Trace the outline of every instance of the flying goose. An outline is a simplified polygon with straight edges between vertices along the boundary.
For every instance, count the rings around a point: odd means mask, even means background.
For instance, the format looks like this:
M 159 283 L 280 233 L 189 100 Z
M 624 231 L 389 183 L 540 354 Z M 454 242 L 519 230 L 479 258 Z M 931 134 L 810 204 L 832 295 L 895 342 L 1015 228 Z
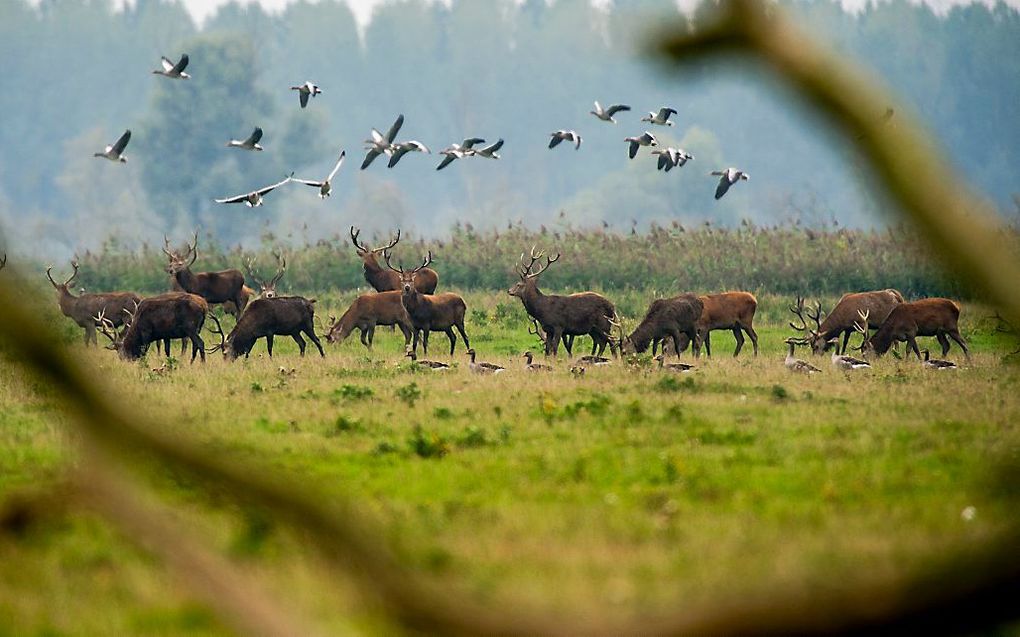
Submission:
M 161 56 L 161 69 L 153 70 L 152 73 L 162 75 L 169 78 L 176 79 L 190 79 L 190 75 L 184 72 L 189 62 L 189 58 L 188 54 L 183 54 L 180 59 L 176 64 L 164 56 Z
M 682 167 L 688 161 L 694 159 L 694 157 L 682 149 L 673 147 L 668 147 L 664 149 L 651 150 L 651 154 L 659 156 L 657 163 L 658 170 L 664 170 L 667 172 L 674 167 Z
M 470 357 L 469 369 L 474 373 L 483 375 L 496 374 L 503 372 L 506 368 L 490 363 L 484 362 L 476 363 L 476 353 L 474 348 L 467 350 L 466 354 Z
M 794 357 L 795 346 L 800 342 L 792 337 L 785 340 L 789 347 L 789 351 L 784 362 L 786 368 L 793 372 L 808 374 L 817 373 L 821 370 L 802 360 Z
M 222 199 L 216 199 L 215 202 L 224 204 L 243 203 L 250 207 L 262 206 L 264 196 L 273 190 L 291 181 L 293 177 L 293 172 L 291 175 L 278 183 L 244 194 Z
M 437 166 L 436 171 L 441 170 L 457 159 L 474 155 L 477 151 L 473 147 L 477 144 L 482 144 L 486 141 L 481 138 L 468 138 L 463 140 L 460 144 L 455 143 L 439 152 L 445 156 L 441 163 Z
M 957 365 L 951 361 L 938 359 L 931 359 L 929 350 L 926 349 L 921 351 L 924 356 L 923 363 L 923 367 L 927 369 L 938 370 L 952 370 L 957 369 Z
M 723 171 L 714 171 L 709 174 L 721 177 L 715 193 L 715 199 L 718 200 L 722 198 L 733 184 L 740 180 L 749 180 L 749 174 L 735 168 L 731 167 Z
M 332 187 L 332 181 L 339 170 L 344 161 L 346 153 L 345 150 L 342 150 L 335 165 L 327 177 L 322 181 L 315 181 L 295 178 L 294 181 L 310 186 L 319 188 L 319 195 L 322 200 L 331 195 Z
M 391 154 L 393 149 L 393 142 L 401 127 L 404 121 L 404 117 L 401 113 L 396 119 L 387 132 L 385 136 L 376 129 L 372 129 L 371 134 L 372 138 L 365 141 L 368 152 L 361 166 L 361 170 L 366 169 L 375 159 L 380 154 Z
M 575 143 L 575 150 L 579 149 L 582 142 L 581 136 L 575 130 L 559 130 L 550 134 L 551 138 L 548 148 L 552 149 L 558 145 L 563 141 L 569 141 Z
M 501 137 L 497 142 L 476 150 L 475 149 L 474 155 L 492 159 L 500 159 L 500 155 L 496 153 L 504 145 L 504 141 Z
M 450 365 L 439 361 L 421 360 L 417 360 L 416 352 L 412 350 L 407 352 L 405 356 L 411 359 L 413 365 L 415 364 L 430 368 L 435 371 L 441 371 L 450 369 Z
M 640 146 L 657 146 L 658 143 L 654 135 L 647 131 L 645 131 L 642 135 L 634 137 L 627 137 L 624 141 L 629 142 L 629 156 L 632 160 L 636 155 Z
M 260 141 L 263 135 L 263 130 L 259 127 L 255 127 L 252 133 L 247 139 L 241 140 L 232 139 L 227 143 L 227 147 L 235 147 L 253 151 L 263 151 L 264 149 L 258 142 Z
M 630 106 L 621 104 L 612 105 L 604 109 L 599 102 L 595 100 L 594 105 L 594 110 L 589 112 L 600 120 L 613 123 L 617 123 L 613 116 L 619 112 L 628 111 L 632 110 Z
M 422 142 L 413 140 L 408 141 L 395 144 L 391 147 L 391 155 L 387 166 L 391 168 L 395 166 L 403 156 L 409 152 L 417 152 L 432 153 Z
M 114 144 L 106 146 L 104 152 L 100 153 L 94 153 L 94 157 L 102 157 L 115 162 L 126 163 L 127 159 L 122 155 L 131 138 L 131 130 L 126 130 L 118 140 Z
M 653 112 L 649 112 L 646 117 L 641 118 L 641 122 L 646 122 L 657 125 L 674 126 L 674 122 L 669 120 L 670 115 L 678 113 L 676 110 L 668 107 L 663 107 L 659 109 L 658 113 Z
M 527 351 L 522 355 L 526 360 L 525 368 L 529 371 L 552 371 L 552 367 L 548 365 L 533 362 L 533 354 L 531 351 Z
M 313 97 L 323 92 L 318 86 L 310 81 L 307 81 L 298 86 L 292 86 L 290 90 L 295 90 L 299 92 L 299 97 L 300 105 L 302 109 L 306 107 L 310 97 Z
M 689 372 L 693 370 L 696 366 L 680 362 L 675 363 L 665 364 L 665 357 L 662 353 L 655 357 L 659 364 L 658 366 L 660 370 L 666 370 L 679 373 Z

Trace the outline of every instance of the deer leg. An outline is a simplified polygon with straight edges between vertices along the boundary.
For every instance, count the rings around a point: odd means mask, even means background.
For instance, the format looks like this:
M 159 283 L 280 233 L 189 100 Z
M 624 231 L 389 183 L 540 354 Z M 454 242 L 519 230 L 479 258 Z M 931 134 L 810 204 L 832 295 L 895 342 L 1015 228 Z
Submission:
M 463 322 L 459 322 L 455 325 L 463 340 L 466 348 L 470 349 L 469 341 L 464 328 Z
M 305 354 L 306 344 L 305 340 L 302 338 L 300 332 L 298 332 L 291 335 L 292 339 L 297 343 L 300 351 L 300 356 L 304 357 Z
M 705 348 L 706 356 L 710 358 L 711 357 L 710 334 L 710 330 L 705 330 L 704 334 L 703 343 Z M 700 355 L 696 356 L 700 358 Z
M 448 327 L 445 332 L 448 337 L 450 341 L 450 355 L 452 356 L 454 352 L 456 340 L 456 336 L 452 327 Z
M 412 351 L 416 353 L 419 342 L 419 332 L 416 328 L 412 328 L 413 342 L 413 346 Z M 405 346 L 406 348 L 406 343 Z
M 403 334 L 405 339 L 405 351 L 407 350 L 412 337 L 411 330 L 403 324 L 399 324 L 399 327 Z
M 917 344 L 915 336 L 909 334 L 906 339 L 908 346 L 908 353 L 912 350 L 915 354 L 918 360 L 921 360 L 920 352 Z
M 90 341 L 89 336 L 89 328 L 87 327 L 85 328 L 84 329 L 84 344 L 86 347 L 88 346 Z
M 422 330 L 422 338 L 423 352 L 426 356 L 428 352 L 428 341 L 430 333 L 430 328 L 426 328 Z
M 753 350 L 753 354 L 756 358 L 758 355 L 758 336 L 752 326 L 749 324 L 743 327 L 743 328 L 752 342 Z M 845 343 L 844 345 L 844 351 L 845 349 Z
M 271 359 L 272 355 L 274 340 L 274 335 L 270 334 L 266 336 L 268 354 Z
M 358 326 L 360 334 L 360 339 L 364 346 L 370 350 L 371 350 L 371 342 L 369 339 L 369 327 L 364 327 Z
M 849 340 L 852 334 L 852 330 L 847 329 L 843 333 L 842 347 L 840 351 L 837 347 L 837 354 L 846 354 Z
M 201 354 L 201 359 L 203 363 L 206 361 L 204 343 L 197 331 L 189 336 L 192 346 L 192 351 L 191 364 L 193 364 L 197 354 Z
M 738 326 L 732 329 L 736 342 L 736 347 L 733 356 L 737 357 L 742 348 L 744 344 L 744 340 L 743 334 L 740 327 Z
M 946 356 L 950 348 L 950 344 L 948 339 L 944 332 L 939 331 L 936 335 L 936 337 L 942 349 L 941 356 L 944 357 Z
M 572 357 L 572 351 L 575 335 L 568 335 L 562 337 L 564 347 L 567 352 L 568 357 Z
M 314 331 L 314 327 L 310 325 L 305 328 L 304 332 L 315 345 L 320 353 L 320 357 L 324 358 L 325 356 L 323 348 L 319 339 L 316 335 Z
M 950 338 L 951 338 L 963 349 L 965 357 L 969 360 L 969 351 L 966 343 L 956 328 L 954 328 L 947 332 Z
M 680 356 L 680 351 L 679 347 L 680 337 L 680 330 L 675 328 L 671 332 L 670 337 L 673 343 L 673 349 L 678 359 Z M 662 354 L 665 359 L 666 353 L 666 338 L 663 339 L 663 350 Z M 654 355 L 654 344 L 653 342 L 653 357 Z
M 558 355 L 558 347 L 560 339 L 563 338 L 563 331 L 561 327 L 554 327 L 551 332 L 547 331 L 547 355 L 551 353 L 554 357 Z

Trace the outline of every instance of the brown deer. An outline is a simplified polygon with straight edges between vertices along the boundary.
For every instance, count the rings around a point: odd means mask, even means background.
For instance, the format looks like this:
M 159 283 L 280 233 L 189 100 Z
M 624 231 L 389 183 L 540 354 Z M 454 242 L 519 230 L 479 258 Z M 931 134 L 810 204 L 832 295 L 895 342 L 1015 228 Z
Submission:
M 209 316 L 217 328 L 210 330 L 221 337 L 221 343 L 213 347 L 210 351 L 222 350 L 229 361 L 243 355 L 246 359 L 258 338 L 266 338 L 268 354 L 272 358 L 274 335 L 291 336 L 299 347 L 301 356 L 305 355 L 306 343 L 301 334 L 307 335 L 324 358 L 324 351 L 314 329 L 314 300 L 295 296 L 257 299 L 251 302 L 230 333 L 225 336 L 216 316 Z
M 84 329 L 84 342 L 86 346 L 90 343 L 98 345 L 96 331 L 97 326 L 95 317 L 102 311 L 114 328 L 122 327 L 126 318 L 125 310 L 132 310 L 142 301 L 139 295 L 128 292 L 96 293 L 85 293 L 75 296 L 69 291 L 69 287 L 78 275 L 79 265 L 76 261 L 71 261 L 73 272 L 63 283 L 58 284 L 51 276 L 52 266 L 46 268 L 47 277 L 57 293 L 58 303 L 62 313 Z
M 388 245 L 372 249 L 359 242 L 360 230 L 351 225 L 350 232 L 351 240 L 363 264 L 365 280 L 378 292 L 401 290 L 401 284 L 399 275 L 389 269 L 381 267 L 378 261 L 378 256 L 391 250 L 400 241 L 400 232 L 398 228 L 396 236 Z M 416 289 L 423 294 L 434 294 L 438 284 L 438 275 L 432 268 L 422 268 L 416 277 Z
M 244 275 L 238 269 L 230 269 L 221 271 L 192 273 L 191 268 L 197 258 L 197 250 L 198 236 L 195 232 L 194 242 L 188 245 L 184 253 L 178 253 L 170 249 L 169 240 L 166 236 L 163 251 L 169 259 L 166 270 L 182 291 L 203 297 L 209 304 L 223 304 L 224 310 L 238 318 L 243 311 L 253 290 L 245 285 Z
M 360 332 L 360 340 L 370 351 L 373 345 L 375 326 L 398 326 L 405 338 L 405 350 L 409 347 L 412 338 L 413 328 L 410 318 L 402 303 L 402 292 L 398 290 L 383 292 L 361 294 L 338 320 L 332 323 L 326 337 L 328 343 L 342 343 L 356 327 Z
M 422 264 L 410 271 L 404 271 L 402 267 L 394 268 L 390 262 L 390 253 L 384 252 L 384 258 L 387 266 L 399 276 L 401 288 L 401 301 L 412 323 L 413 340 L 412 351 L 416 352 L 420 336 L 423 346 L 423 350 L 426 356 L 430 331 L 444 331 L 450 342 L 450 356 L 454 353 L 456 339 L 454 328 L 460 333 L 466 347 L 470 349 L 470 344 L 464 328 L 464 320 L 466 312 L 466 304 L 462 297 L 454 293 L 445 293 L 433 295 L 420 292 L 415 285 L 417 275 L 426 269 L 433 259 L 430 250 Z
M 805 339 L 815 355 L 820 355 L 835 345 L 837 354 L 846 354 L 849 339 L 855 332 L 854 324 L 859 321 L 860 313 L 868 313 L 868 328 L 878 328 L 896 306 L 904 302 L 903 296 L 895 289 L 844 294 L 822 322 L 821 320 L 821 303 L 817 301 L 813 310 L 805 309 L 804 298 L 798 296 L 796 305 L 790 307 L 790 311 L 800 320 L 800 326 L 790 321 L 790 326 L 798 331 L 807 333 Z M 814 330 L 808 327 L 805 316 L 815 324 Z M 838 340 L 841 333 L 843 337 L 841 347 Z
M 171 339 L 186 338 L 192 342 L 192 364 L 198 354 L 205 361 L 204 343 L 200 335 L 209 307 L 205 299 L 197 295 L 186 293 L 170 292 L 142 300 L 135 311 L 129 326 L 121 338 L 114 332 L 112 321 L 100 315 L 94 317 L 102 320 L 101 329 L 124 359 L 135 360 L 143 355 L 151 343 L 167 342 Z
M 255 270 L 254 265 L 255 261 L 254 257 L 250 257 L 245 260 L 246 271 L 248 276 L 258 287 L 258 298 L 274 298 L 277 296 L 276 287 L 286 272 L 287 266 L 286 258 L 281 253 L 273 253 L 278 265 L 277 271 L 273 278 L 267 281 L 260 277 Z
M 895 342 L 906 342 L 920 361 L 921 355 L 915 338 L 919 336 L 935 336 L 942 347 L 942 357 L 946 355 L 950 348 L 949 338 L 956 342 L 964 351 L 965 356 L 969 359 L 969 350 L 958 329 L 958 322 L 961 309 L 956 302 L 943 298 L 930 298 L 911 302 L 906 302 L 896 305 L 878 329 L 862 346 L 863 351 L 881 356 L 887 352 Z
M 527 313 L 539 323 L 546 336 L 545 350 L 546 356 L 557 354 L 559 342 L 569 336 L 588 335 L 594 340 L 592 354 L 603 354 L 608 344 L 614 356 L 616 352 L 616 342 L 610 337 L 611 321 L 616 319 L 615 307 L 608 299 L 594 292 L 584 292 L 567 295 L 545 295 L 538 289 L 537 278 L 561 257 L 558 253 L 555 258 L 545 257 L 544 253 L 536 253 L 533 246 L 530 256 L 530 263 L 525 266 L 523 253 L 516 270 L 521 280 L 509 289 L 508 293 L 521 299 Z M 545 264 L 536 269 L 535 264 L 544 257 Z
M 676 356 L 680 357 L 681 334 L 685 335 L 687 341 L 693 342 L 695 355 L 700 354 L 700 344 L 697 333 L 699 319 L 702 315 L 704 305 L 702 299 L 693 294 L 683 294 L 669 299 L 658 299 L 653 301 L 640 324 L 629 336 L 623 336 L 621 327 L 621 349 L 624 354 L 640 353 L 646 351 L 651 343 L 657 340 L 671 338 Z

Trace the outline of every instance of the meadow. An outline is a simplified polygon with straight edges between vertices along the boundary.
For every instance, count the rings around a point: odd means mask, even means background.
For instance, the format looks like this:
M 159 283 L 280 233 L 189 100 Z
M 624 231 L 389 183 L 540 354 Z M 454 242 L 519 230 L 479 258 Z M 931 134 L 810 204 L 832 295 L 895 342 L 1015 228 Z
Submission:
M 769 589 L 804 590 L 913 569 L 944 546 L 983 543 L 1016 516 L 1015 492 L 994 473 L 999 460 L 1015 456 L 1020 435 L 1020 368 L 1008 354 L 1017 348 L 1013 338 L 997 331 L 989 309 L 965 302 L 961 326 L 974 354 L 957 372 L 930 373 L 912 359 L 882 358 L 871 371 L 845 376 L 820 359 L 823 374 L 795 376 L 782 367 L 790 296 L 761 294 L 757 321 L 762 355 L 731 358 L 732 337 L 719 331 L 713 339 L 714 357 L 686 376 L 659 371 L 645 355 L 572 377 L 564 358 L 547 375 L 523 371 L 522 351 L 538 348 L 518 301 L 499 291 L 467 291 L 469 336 L 481 359 L 507 365 L 508 371 L 492 378 L 472 375 L 459 345 L 453 370 L 443 373 L 418 370 L 403 355 L 400 334 L 379 329 L 373 353 L 355 339 L 326 347 L 327 357 L 298 357 L 295 344 L 278 339 L 274 359 L 258 344 L 251 359 L 228 363 L 217 353 L 204 366 L 175 359 L 162 369 L 155 355 L 131 365 L 106 350 L 84 350 L 78 331 L 48 308 L 39 311 L 60 323 L 64 339 L 116 396 L 164 428 L 322 497 L 351 496 L 409 567 L 429 578 L 454 584 L 479 599 L 504 605 L 519 602 L 582 613 L 607 608 L 640 612 Z M 73 508 L 0 531 L 0 635 L 219 634 L 226 632 L 208 609 L 187 594 L 167 568 L 94 515 Z M 394 633 L 394 625 L 357 602 L 354 587 L 286 524 L 165 468 L 142 463 L 144 480 L 177 509 L 181 523 L 210 540 L 220 553 L 265 583 L 290 611 L 336 632 Z M 58 392 L 28 376 L 5 355 L 0 371 L 0 500 L 55 485 L 76 462 L 74 421 L 63 413 Z M 632 325 L 654 291 L 633 289 L 610 294 Z M 318 314 L 339 314 L 354 292 L 319 294 Z M 435 338 L 429 357 L 445 360 L 445 338 Z

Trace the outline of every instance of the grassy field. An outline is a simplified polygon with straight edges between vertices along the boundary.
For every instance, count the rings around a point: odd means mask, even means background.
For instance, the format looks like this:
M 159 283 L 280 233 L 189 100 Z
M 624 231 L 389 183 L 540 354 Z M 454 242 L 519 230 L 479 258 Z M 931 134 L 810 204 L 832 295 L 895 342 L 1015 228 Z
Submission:
M 323 495 L 353 495 L 407 563 L 422 574 L 458 583 L 484 601 L 522 600 L 555 609 L 652 608 L 771 587 L 811 588 L 911 568 L 930 552 L 960 541 L 980 543 L 1015 514 L 1015 504 L 988 474 L 998 459 L 1016 455 L 1020 438 L 1020 366 L 1002 361 L 1015 343 L 994 331 L 984 308 L 966 306 L 961 328 L 975 351 L 970 363 L 954 373 L 931 373 L 912 360 L 882 359 L 868 372 L 846 376 L 821 359 L 822 375 L 794 376 L 782 366 L 786 298 L 762 297 L 758 321 L 762 354 L 731 359 L 732 337 L 720 331 L 713 339 L 715 356 L 684 377 L 657 371 L 645 357 L 630 367 L 620 362 L 573 378 L 564 359 L 548 374 L 526 373 L 519 354 L 535 346 L 517 301 L 502 293 L 468 293 L 468 333 L 481 358 L 510 368 L 497 377 L 474 377 L 459 345 L 454 370 L 440 374 L 417 371 L 403 358 L 400 334 L 377 330 L 375 351 L 369 354 L 355 339 L 327 349 L 327 357 L 298 358 L 294 344 L 278 339 L 276 358 L 268 359 L 260 343 L 251 359 L 228 363 L 215 354 L 205 366 L 176 362 L 166 374 L 152 371 L 158 359 L 126 364 L 107 351 L 82 350 L 77 331 L 66 327 L 66 338 L 114 393 L 162 426 Z M 0 534 L 0 635 L 222 634 L 211 612 L 189 596 L 165 568 L 93 515 L 73 511 L 42 521 L 24 534 Z M 149 466 L 145 478 L 218 550 L 264 581 L 286 608 L 336 630 L 350 622 L 382 635 L 392 628 L 353 604 L 349 583 L 285 526 L 169 471 Z M 56 482 L 74 459 L 73 424 L 60 412 L 59 396 L 5 360 L 0 367 L 0 500 L 17 491 Z M 613 296 L 626 315 L 637 316 L 650 294 L 634 292 Z M 336 314 L 348 296 L 320 298 L 320 315 Z M 430 358 L 445 359 L 445 336 L 435 335 Z

